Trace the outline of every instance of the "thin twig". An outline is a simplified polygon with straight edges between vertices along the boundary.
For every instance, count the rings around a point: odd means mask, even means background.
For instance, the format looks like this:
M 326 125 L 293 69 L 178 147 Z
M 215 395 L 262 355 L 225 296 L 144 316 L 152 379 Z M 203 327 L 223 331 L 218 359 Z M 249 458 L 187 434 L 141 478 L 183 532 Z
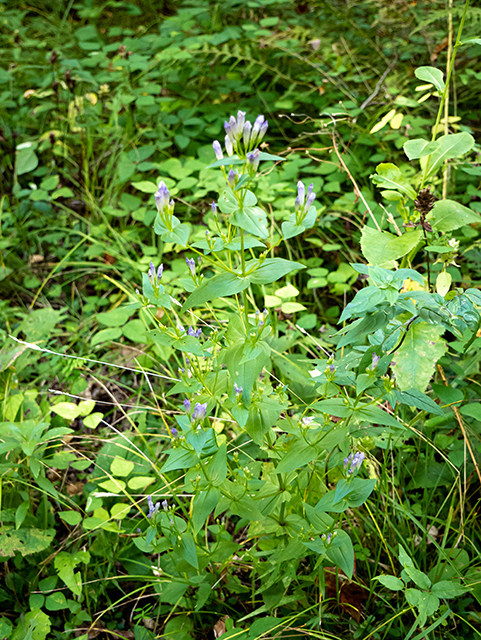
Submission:
M 378 231 L 382 231 L 370 207 L 364 197 L 356 182 L 353 177 L 343 159 L 339 151 L 335 138 L 335 133 L 333 133 L 332 139 L 333 143 L 333 147 L 336 154 L 340 162 L 342 167 L 346 172 L 348 177 L 352 183 L 354 188 L 354 192 L 356 196 L 361 199 L 363 203 L 371 217 Z
M 360 110 L 364 110 L 377 95 L 379 92 L 383 83 L 387 76 L 394 67 L 398 60 L 397 55 L 390 65 L 386 69 L 377 83 L 373 92 L 360 106 Z

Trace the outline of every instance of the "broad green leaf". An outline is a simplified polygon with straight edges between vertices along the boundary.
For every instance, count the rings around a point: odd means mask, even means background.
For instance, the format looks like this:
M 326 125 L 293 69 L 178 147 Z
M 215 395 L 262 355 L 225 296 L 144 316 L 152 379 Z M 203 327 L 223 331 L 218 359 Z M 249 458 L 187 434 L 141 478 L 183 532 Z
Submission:
M 248 276 L 251 282 L 255 284 L 268 284 L 277 281 L 285 275 L 293 271 L 306 268 L 303 264 L 280 258 L 271 258 L 265 260 L 259 268 L 254 271 Z M 246 263 L 246 270 L 248 271 L 254 266 L 257 261 L 253 260 Z
M 295 302 L 286 302 L 281 305 L 281 311 L 286 314 L 291 314 L 299 312 L 305 310 L 306 308 L 305 306 L 299 303 Z
M 243 278 L 235 274 L 225 272 L 214 276 L 208 279 L 204 279 L 200 287 L 195 290 L 187 299 L 182 308 L 185 311 L 195 306 L 199 306 L 213 299 L 233 295 L 242 291 L 248 287 L 251 281 L 251 276 Z
M 65 596 L 63 592 L 55 592 L 47 596 L 45 603 L 45 608 L 49 611 L 56 611 L 68 608 L 71 605 L 69 605 Z
M 44 530 L 33 528 L 21 528 L 17 530 L 13 529 L 10 525 L 4 525 L 0 530 L 0 556 L 14 556 L 17 551 L 23 556 L 29 555 L 35 553 L 45 550 L 51 543 L 55 535 L 55 529 L 48 529 Z
M 382 575 L 375 578 L 375 579 L 392 591 L 398 591 L 404 589 L 404 584 L 402 580 L 394 576 L 388 575 Z
M 81 596 L 81 590 L 82 580 L 79 572 L 74 573 L 74 570 L 77 565 L 81 563 L 87 564 L 90 559 L 90 553 L 87 551 L 80 551 L 72 554 L 62 551 L 55 556 L 54 565 L 58 575 L 72 592 L 77 596 Z
M 441 407 L 434 402 L 431 398 L 415 388 L 402 391 L 394 390 L 394 395 L 399 403 L 408 405 L 437 415 L 444 416 L 444 412 Z
M 162 468 L 162 473 L 174 470 L 191 467 L 198 463 L 199 459 L 195 452 L 186 450 L 179 447 L 178 448 L 167 451 L 168 459 Z
M 149 181 L 140 181 L 138 182 L 134 182 L 133 181 L 132 186 L 142 192 L 147 193 L 153 194 L 154 193 L 158 190 L 158 186 L 154 183 Z
M 415 388 L 422 392 L 424 392 L 434 372 L 435 365 L 447 350 L 447 346 L 441 336 L 444 331 L 443 327 L 422 322 L 413 325 L 408 329 L 408 333 L 401 346 L 393 355 L 392 367 L 398 385 L 402 392 Z
M 471 209 L 455 201 L 447 199 L 437 201 L 428 217 L 432 225 L 435 230 L 443 233 L 455 230 L 469 224 L 481 222 L 481 216 Z
M 111 473 L 115 476 L 125 476 L 129 475 L 134 468 L 134 462 L 130 461 L 131 460 L 126 460 L 118 456 L 116 456 L 110 465 L 110 469 Z
M 16 167 L 17 175 L 22 175 L 30 172 L 34 170 L 38 165 L 39 161 L 33 147 L 28 147 L 17 150 L 16 155 Z
M 196 550 L 195 542 L 192 534 L 188 532 L 184 532 L 181 536 L 180 535 L 181 539 L 179 544 L 180 548 L 180 553 L 187 562 L 196 569 L 199 568 Z
M 58 513 L 59 517 L 63 520 L 69 525 L 74 526 L 80 523 L 82 519 L 82 517 L 80 513 L 76 511 L 70 510 L 72 511 L 62 511 Z
M 220 498 L 220 491 L 216 488 L 209 488 L 211 489 L 201 491 L 194 497 L 192 511 L 192 523 L 194 536 L 201 530 L 201 529 L 209 516 L 214 510 Z
M 431 581 L 427 575 L 414 567 L 409 566 L 404 569 L 404 573 L 421 589 L 426 590 L 431 587 Z
M 452 276 L 448 271 L 443 271 L 439 273 L 436 279 L 436 292 L 442 296 L 445 297 L 447 293 L 448 293 L 452 283 Z
M 439 144 L 438 141 L 428 141 L 420 138 L 418 139 L 413 139 L 409 140 L 405 143 L 403 147 L 406 154 L 410 160 L 421 158 L 431 154 L 439 148 Z
M 138 489 L 143 489 L 154 482 L 155 482 L 155 478 L 147 476 L 134 476 L 133 478 L 129 479 L 128 484 L 129 488 L 135 491 L 140 490 Z
M 421 165 L 424 171 L 427 164 L 428 166 L 427 177 L 434 175 L 446 160 L 462 156 L 472 149 L 475 143 L 473 136 L 466 132 L 444 135 L 437 139 L 438 149 L 430 155 L 422 158 Z
M 131 505 L 123 503 L 115 503 L 111 509 L 110 514 L 112 518 L 120 520 L 126 517 L 131 509 Z
M 428 617 L 433 615 L 439 607 L 440 601 L 435 595 L 429 592 L 425 592 L 414 589 L 406 589 L 405 594 L 407 601 L 418 609 L 419 615 L 418 621 L 420 626 L 424 625 Z
M 337 566 L 351 579 L 354 571 L 354 551 L 351 539 L 346 531 L 339 529 L 336 532 L 336 546 L 332 545 L 327 547 L 326 556 Z
M 116 478 L 114 478 L 99 483 L 99 486 L 109 492 L 116 494 L 120 494 L 125 490 L 126 486 L 125 482 Z
M 465 588 L 459 583 L 453 580 L 443 580 L 438 582 L 433 585 L 431 590 L 434 595 L 440 598 L 445 599 L 456 598 L 461 596 L 469 590 Z
M 228 222 L 250 233 L 263 239 L 267 238 L 269 234 L 267 226 L 267 215 L 259 206 L 245 206 L 241 209 L 237 209 L 230 217 Z
M 9 640 L 46 640 L 46 639 L 50 632 L 51 624 L 49 616 L 40 610 L 37 609 L 30 611 L 20 618 L 18 625 Z
M 434 67 L 428 66 L 423 66 L 415 69 L 415 74 L 417 78 L 423 81 L 433 84 L 440 93 L 444 92 L 445 85 L 442 71 Z
M 402 173 L 398 167 L 391 163 L 381 163 L 376 168 L 377 173 L 371 176 L 372 181 L 380 188 L 391 190 L 396 190 L 412 199 L 416 199 L 416 193 L 409 181 Z
M 385 231 L 379 231 L 373 228 L 365 226 L 362 231 L 361 244 L 361 248 L 364 256 L 371 265 L 392 265 L 392 261 L 396 260 L 408 254 L 411 250 L 415 248 L 422 238 L 422 230 L 416 230 L 405 233 L 401 236 L 398 236 Z
M 339 322 L 341 322 L 353 316 L 361 315 L 368 311 L 374 311 L 377 305 L 386 300 L 385 292 L 377 287 L 373 286 L 367 286 L 357 292 L 353 300 L 346 306 L 341 315 Z
M 108 312 L 99 313 L 95 316 L 99 323 L 105 326 L 110 327 L 119 327 L 124 325 L 132 314 L 134 310 L 123 307 L 120 307 Z
M 103 414 L 99 412 L 95 412 L 87 416 L 83 419 L 83 422 L 86 427 L 91 429 L 95 429 L 98 425 L 103 420 L 104 416 Z
M 303 467 L 315 459 L 319 454 L 319 448 L 307 443 L 303 440 L 297 440 L 291 447 L 288 452 L 284 454 L 276 470 L 276 473 L 283 473 L 290 472 Z
M 117 327 L 114 327 L 106 329 L 100 331 L 94 335 L 91 341 L 91 345 L 94 346 L 103 342 L 116 340 L 120 338 L 122 334 L 121 328 Z

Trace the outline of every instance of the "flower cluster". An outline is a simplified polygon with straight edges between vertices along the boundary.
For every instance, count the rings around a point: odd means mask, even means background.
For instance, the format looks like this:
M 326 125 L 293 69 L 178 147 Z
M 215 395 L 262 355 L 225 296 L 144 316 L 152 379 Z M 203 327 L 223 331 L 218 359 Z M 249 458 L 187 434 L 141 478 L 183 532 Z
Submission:
M 150 494 L 147 498 L 147 499 L 149 510 L 148 515 L 147 513 L 147 518 L 151 518 L 154 517 L 160 507 L 160 502 L 158 502 L 154 505 L 152 500 L 152 496 Z
M 162 263 L 156 271 L 154 262 L 150 262 L 150 267 L 148 272 L 148 276 L 154 290 L 158 289 L 160 284 L 164 268 Z
M 336 536 L 337 534 L 337 532 L 335 530 L 334 532 L 330 532 L 326 535 L 327 534 L 322 534 L 321 538 L 324 542 L 326 546 L 330 544 L 332 540 L 332 538 Z
M 196 330 L 191 327 L 189 327 L 187 332 L 189 336 L 191 336 L 195 338 L 200 338 L 200 337 L 202 334 L 202 329 L 200 328 Z
M 316 195 L 313 191 L 313 184 L 311 183 L 308 188 L 306 193 L 305 184 L 298 180 L 297 187 L 298 193 L 295 202 L 295 211 L 301 215 L 306 216 L 315 199 Z
M 173 212 L 174 206 L 174 201 L 170 197 L 170 193 L 164 181 L 160 181 L 158 188 L 158 191 L 154 193 L 156 207 L 160 215 L 167 214 L 166 218 L 170 218 Z
M 347 457 L 343 461 L 344 470 L 347 472 L 348 476 L 353 474 L 357 472 L 361 467 L 365 457 L 365 454 L 361 452 L 355 452 L 357 453 L 352 453 Z
M 227 154 L 230 158 L 236 151 L 241 158 L 246 153 L 249 164 L 254 165 L 257 161 L 256 170 L 258 165 L 259 151 L 255 147 L 261 142 L 268 128 L 268 124 L 263 115 L 259 115 L 256 119 L 253 125 L 245 119 L 246 112 L 239 110 L 237 116 L 230 116 L 229 121 L 225 122 L 224 126 L 226 134 L 225 139 L 225 148 Z M 216 140 L 213 144 L 213 148 L 218 161 L 224 158 L 220 142 Z M 252 158 L 249 158 L 249 151 L 255 154 Z
M 207 407 L 207 403 L 200 403 L 196 402 L 191 415 L 191 422 L 193 423 L 197 421 L 201 421 L 205 418 L 206 414 Z M 190 414 L 192 407 L 190 400 L 185 399 L 183 405 L 186 412 Z

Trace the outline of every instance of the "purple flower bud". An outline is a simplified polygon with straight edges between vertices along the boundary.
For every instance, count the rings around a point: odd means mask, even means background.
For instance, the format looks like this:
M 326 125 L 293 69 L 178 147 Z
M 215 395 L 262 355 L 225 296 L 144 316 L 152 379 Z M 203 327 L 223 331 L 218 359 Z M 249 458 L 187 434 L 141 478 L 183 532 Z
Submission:
M 191 409 L 191 403 L 189 399 L 185 399 L 183 403 L 184 408 L 187 413 L 190 413 Z
M 295 211 L 298 212 L 301 206 L 300 200 L 298 195 L 295 201 Z
M 258 139 L 258 142 L 260 142 L 264 136 L 268 128 L 268 122 L 266 119 L 261 126 Z
M 329 370 L 332 375 L 336 370 L 335 364 L 333 363 L 329 366 Z
M 173 438 L 174 436 L 174 438 L 178 436 L 178 430 L 174 427 L 171 428 L 171 434 Z
M 236 175 L 233 169 L 231 168 L 228 174 L 228 183 L 231 188 L 233 188 L 235 185 L 235 181 Z
M 156 206 L 159 212 L 165 208 L 169 202 L 170 194 L 168 189 L 164 181 L 160 181 L 158 188 L 158 190 L 155 194 L 155 200 Z
M 222 149 L 220 144 L 219 141 L 215 140 L 213 143 L 213 147 L 215 155 L 217 160 L 219 160 L 223 159 L 224 156 L 223 155 Z
M 137 528 L 137 533 L 141 534 L 142 532 L 140 528 Z
M 152 497 L 148 495 L 147 499 L 149 510 L 148 514 L 147 515 L 148 518 L 152 518 L 154 516 L 158 509 L 161 503 L 157 502 L 154 507 L 154 505 L 152 501 Z
M 256 119 L 253 126 L 252 131 L 252 139 L 251 137 L 252 142 L 256 142 L 262 125 L 263 125 L 264 121 L 264 117 L 263 115 L 259 115 Z
M 217 214 L 217 206 L 215 202 L 212 202 L 211 207 L 211 211 L 214 216 L 218 215 Z
M 193 422 L 197 420 L 199 420 L 200 421 L 204 419 L 206 415 L 207 403 L 196 403 L 192 415 L 192 420 Z
M 373 353 L 372 356 L 372 369 L 374 370 L 376 367 L 380 359 L 380 355 L 379 357 L 376 353 Z
M 304 205 L 305 197 L 305 188 L 304 184 L 300 181 L 298 181 L 297 185 L 299 202 L 301 206 Z
M 350 460 L 349 457 L 345 457 L 347 458 L 344 458 L 343 465 L 345 471 L 347 471 L 349 464 Z
M 199 339 L 202 334 L 202 329 L 201 328 L 197 329 L 194 333 L 194 337 Z
M 189 268 L 190 271 L 193 277 L 194 275 L 195 277 L 196 269 L 195 261 L 192 257 L 191 259 L 187 258 L 186 259 L 186 263 Z
M 248 148 L 249 144 L 252 127 L 252 124 L 248 121 L 244 124 L 243 131 L 243 142 L 246 148 Z
M 229 135 L 226 135 L 225 140 L 225 145 L 226 151 L 229 157 L 232 156 L 234 151 L 233 148 L 232 140 L 230 139 Z
M 162 501 L 162 507 L 166 512 L 168 509 L 168 503 L 166 499 Z
M 247 159 L 249 168 L 254 172 L 256 172 L 259 164 L 260 157 L 260 153 L 259 149 L 255 149 L 254 151 L 247 153 Z
M 309 192 L 306 200 L 305 209 L 306 212 L 309 211 L 309 210 L 313 203 L 316 197 L 316 194 L 313 192 L 310 193 Z
M 308 188 L 307 191 L 307 196 L 308 196 L 312 193 L 313 189 L 313 183 L 311 183 Z
M 238 139 L 242 136 L 244 127 L 245 121 L 246 112 L 239 110 L 237 116 L 237 121 L 236 138 Z
M 153 262 L 150 262 L 150 267 L 148 272 L 148 276 L 150 280 L 154 280 L 155 276 L 155 266 Z
M 163 265 L 164 264 L 160 264 L 157 271 L 157 280 L 159 283 L 162 277 L 164 268 Z
M 243 390 L 243 388 L 235 383 L 234 384 L 234 388 L 236 395 L 238 395 L 242 394 Z

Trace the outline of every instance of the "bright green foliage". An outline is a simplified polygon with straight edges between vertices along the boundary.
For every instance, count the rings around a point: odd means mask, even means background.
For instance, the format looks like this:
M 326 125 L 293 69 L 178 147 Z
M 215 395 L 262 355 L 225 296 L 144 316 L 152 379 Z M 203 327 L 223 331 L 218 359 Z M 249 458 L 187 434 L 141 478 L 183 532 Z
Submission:
M 54 1 L 48 5 L 0 2 L 0 281 L 0 337 L 0 610 L 0 637 L 40 640 L 98 633 L 138 639 L 295 637 L 475 639 L 481 601 L 476 491 L 480 457 L 479 407 L 481 302 L 479 148 L 479 10 L 430 2 L 290 2 L 279 0 L 100 3 L 94 0 L 65 3 Z M 251 122 L 262 112 L 270 125 L 257 140 L 228 118 L 240 108 Z M 444 32 L 452 23 L 454 52 Z

